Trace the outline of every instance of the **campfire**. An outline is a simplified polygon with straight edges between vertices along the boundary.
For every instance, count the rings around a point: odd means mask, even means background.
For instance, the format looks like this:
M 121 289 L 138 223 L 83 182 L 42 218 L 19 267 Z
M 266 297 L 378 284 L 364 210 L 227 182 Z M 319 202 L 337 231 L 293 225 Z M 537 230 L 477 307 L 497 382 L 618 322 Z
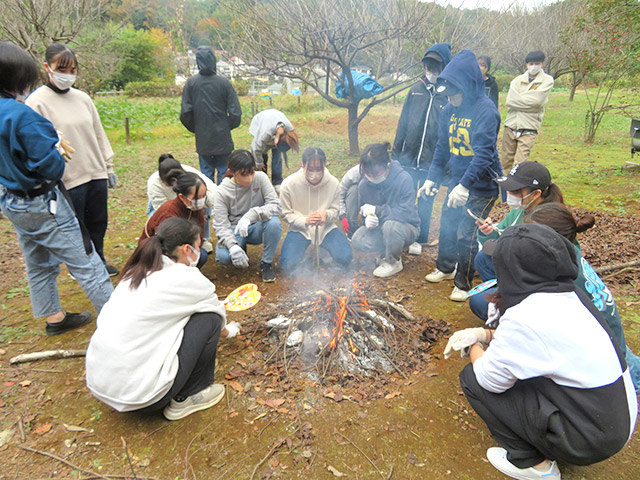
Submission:
M 448 328 L 446 322 L 417 318 L 398 303 L 385 300 L 368 298 L 355 281 L 349 288 L 330 291 L 323 290 L 316 292 L 317 299 L 296 302 L 286 316 L 280 315 L 266 323 L 271 329 L 269 338 L 273 346 L 267 355 L 267 362 L 283 369 L 285 376 L 289 376 L 292 369 L 305 373 L 312 380 L 321 381 L 341 375 L 345 375 L 360 378 L 389 374 L 395 372 L 406 378 L 416 365 L 418 352 L 424 354 L 430 347 Z

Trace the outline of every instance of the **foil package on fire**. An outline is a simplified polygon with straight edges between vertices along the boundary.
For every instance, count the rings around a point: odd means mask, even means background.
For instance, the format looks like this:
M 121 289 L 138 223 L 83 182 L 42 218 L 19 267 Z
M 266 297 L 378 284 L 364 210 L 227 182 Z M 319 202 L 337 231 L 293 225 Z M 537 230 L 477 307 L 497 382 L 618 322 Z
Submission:
M 267 320 L 266 324 L 268 327 L 278 329 L 287 329 L 291 322 L 291 319 L 281 315 L 278 316 L 268 321 Z
M 304 336 L 303 332 L 299 330 L 296 330 L 289 335 L 286 342 L 287 346 L 292 347 L 296 346 L 302 343 Z

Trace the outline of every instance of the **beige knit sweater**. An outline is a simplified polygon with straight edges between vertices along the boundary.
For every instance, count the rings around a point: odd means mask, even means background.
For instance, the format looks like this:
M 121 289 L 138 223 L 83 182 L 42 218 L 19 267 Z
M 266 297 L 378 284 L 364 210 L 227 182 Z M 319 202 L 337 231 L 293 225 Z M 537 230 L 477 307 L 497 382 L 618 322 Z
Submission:
M 107 173 L 113 173 L 113 158 L 114 154 L 101 122 L 96 108 L 89 96 L 82 91 L 72 88 L 66 93 L 57 93 L 47 86 L 41 86 L 28 97 L 25 103 L 37 112 L 52 122 L 55 128 L 63 133 L 63 138 L 69 141 L 75 150 L 71 159 L 67 162 L 63 178 L 63 182 L 66 188 L 70 189 L 93 180 L 107 179 Z

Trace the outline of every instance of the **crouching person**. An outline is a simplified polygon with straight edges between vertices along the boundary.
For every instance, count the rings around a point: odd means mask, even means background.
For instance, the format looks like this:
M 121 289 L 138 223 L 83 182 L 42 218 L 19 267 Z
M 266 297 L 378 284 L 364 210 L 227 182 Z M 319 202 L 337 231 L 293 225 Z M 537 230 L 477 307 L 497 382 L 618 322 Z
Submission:
M 237 268 L 248 268 L 249 260 L 246 251 L 246 244 L 258 245 L 263 243 L 263 251 L 260 266 L 260 273 L 264 282 L 273 282 L 277 278 L 273 266 L 273 259 L 281 237 L 282 226 L 278 217 L 281 213 L 281 206 L 277 195 L 266 174 L 260 171 L 256 172 L 256 167 L 253 155 L 249 151 L 240 149 L 232 152 L 228 158 L 227 172 L 224 179 L 217 189 L 214 204 L 214 217 L 213 226 L 218 242 L 216 246 L 216 262 L 227 265 L 231 263 Z
M 335 225 L 338 214 L 339 204 L 339 181 L 326 170 L 326 155 L 320 148 L 307 148 L 302 157 L 303 168 L 286 178 L 282 184 L 281 196 L 283 220 L 290 226 L 281 249 L 280 265 L 284 272 L 289 273 L 299 264 L 309 245 L 314 243 L 326 250 L 338 265 L 345 267 L 351 263 L 353 255 L 348 241 Z
M 195 266 L 199 258 L 198 252 L 201 242 L 199 226 L 183 218 L 171 217 L 162 222 L 155 235 L 140 244 L 124 267 L 122 279 L 98 316 L 96 333 L 91 338 L 86 357 L 86 379 L 88 388 L 95 397 L 119 411 L 140 411 L 149 412 L 162 410 L 168 420 L 177 420 L 217 404 L 224 395 L 224 385 L 214 383 L 214 370 L 217 345 L 220 337 L 234 337 L 240 329 L 236 322 L 226 325 L 224 306 L 218 301 L 214 286 Z
M 378 267 L 373 272 L 374 276 L 384 278 L 394 275 L 403 269 L 401 258 L 402 250 L 415 242 L 419 234 L 419 219 L 415 202 L 416 190 L 410 175 L 395 161 L 390 160 L 388 151 L 390 147 L 389 143 L 367 145 L 361 156 L 360 169 L 363 176 L 358 188 L 361 215 L 364 224 L 353 234 L 352 243 L 354 250 L 366 252 L 376 252 L 380 254 Z
M 461 386 L 470 404 L 487 425 L 493 437 L 501 447 L 488 448 L 487 458 L 494 467 L 510 477 L 520 479 L 561 479 L 556 462 L 578 465 L 587 465 L 602 461 L 620 451 L 630 438 L 636 424 L 638 404 L 629 370 L 622 353 L 602 315 L 587 296 L 573 285 L 579 271 L 574 245 L 545 225 L 519 225 L 507 228 L 498 241 L 492 256 L 500 288 L 494 297 L 500 315 L 498 329 L 471 328 L 454 333 L 445 350 L 446 359 L 456 350 L 469 352 L 472 364 L 465 367 L 460 374 Z M 489 345 L 484 351 L 482 343 Z

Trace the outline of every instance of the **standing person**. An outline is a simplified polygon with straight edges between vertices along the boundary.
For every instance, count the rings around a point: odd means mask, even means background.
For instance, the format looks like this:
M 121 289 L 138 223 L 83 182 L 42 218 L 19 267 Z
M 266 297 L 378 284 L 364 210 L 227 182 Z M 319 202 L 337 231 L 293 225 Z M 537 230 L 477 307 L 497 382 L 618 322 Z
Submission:
M 503 170 L 507 172 L 515 165 L 527 160 L 534 145 L 542 122 L 549 94 L 554 85 L 554 80 L 552 76 L 545 73 L 543 69 L 545 54 L 541 51 L 531 51 L 525 58 L 527 72 L 518 76 L 511 81 L 506 101 L 506 105 L 508 109 L 507 117 L 504 123 L 505 127 L 503 132 L 502 159 Z
M 497 243 L 493 256 L 500 288 L 496 299 L 500 315 L 498 329 L 472 328 L 453 333 L 444 352 L 446 359 L 456 350 L 469 354 L 471 361 L 460 373 L 460 384 L 469 403 L 486 424 L 498 446 L 487 449 L 487 459 L 500 472 L 517 479 L 562 479 L 556 462 L 578 465 L 589 465 L 613 456 L 630 440 L 637 420 L 638 404 L 629 370 L 623 355 L 602 315 L 582 292 L 576 291 L 573 281 L 578 274 L 575 250 L 570 242 L 545 225 L 520 225 L 507 228 Z
M 437 142 L 439 127 L 439 117 L 444 107 L 448 101 L 446 96 L 436 91 L 436 80 L 451 59 L 451 45 L 447 43 L 438 43 L 428 49 L 422 59 L 424 70 L 424 76 L 409 89 L 398 124 L 391 157 L 399 161 L 402 166 L 411 176 L 416 190 L 425 183 Z M 420 219 L 420 233 L 418 239 L 409 248 L 409 254 L 418 255 L 422 252 L 422 244 L 428 241 L 430 225 L 434 196 L 418 195 L 418 211 Z
M 299 140 L 292 124 L 282 112 L 274 109 L 269 109 L 258 113 L 253 117 L 248 131 L 253 137 L 251 149 L 255 159 L 256 169 L 267 172 L 268 156 L 268 150 L 272 151 L 272 182 L 277 193 L 279 193 L 283 178 L 282 155 L 292 148 L 296 153 L 299 149 Z
M 56 147 L 61 141 L 51 122 L 22 103 L 39 78 L 38 68 L 27 52 L 8 42 L 0 42 L 0 209 L 15 228 L 26 266 L 34 317 L 45 317 L 47 335 L 57 335 L 86 324 L 91 320 L 91 313 L 73 313 L 62 311 L 56 280 L 60 270 L 60 263 L 64 263 L 88 296 L 98 313 L 113 291 L 106 269 L 88 237 L 84 239 L 77 218 L 60 182 L 65 168 L 65 161 Z
M 359 163 L 347 171 L 340 182 L 340 194 L 339 217 L 345 232 L 350 239 L 353 235 L 358 225 L 359 206 L 358 193 L 358 186 L 362 178 Z
M 499 105 L 499 89 L 498 85 L 494 76 L 489 73 L 491 66 L 491 57 L 484 55 L 478 57 L 478 64 L 480 68 L 482 74 L 485 81 L 485 90 L 486 94 L 494 103 L 497 109 Z
M 401 254 L 402 250 L 415 242 L 419 234 L 419 218 L 415 202 L 416 190 L 410 175 L 400 166 L 399 162 L 390 160 L 388 151 L 390 147 L 389 143 L 367 145 L 361 155 L 360 167 L 363 177 L 358 188 L 361 215 L 364 225 L 357 229 L 352 238 L 353 249 L 365 252 L 376 252 L 380 255 L 379 264 L 373 272 L 374 276 L 382 278 L 390 277 L 403 269 Z
M 195 134 L 196 150 L 199 155 L 200 167 L 202 172 L 216 183 L 215 174 L 217 169 L 217 184 L 220 184 L 226 171 L 227 156 L 233 151 L 234 147 L 231 131 L 240 125 L 242 112 L 237 94 L 229 80 L 216 72 L 216 58 L 213 50 L 208 46 L 199 46 L 196 51 L 196 60 L 199 70 L 198 74 L 189 78 L 183 89 L 180 119 L 185 128 Z
M 281 213 L 281 205 L 277 195 L 266 174 L 256 170 L 254 158 L 251 152 L 240 149 L 235 151 L 229 156 L 226 177 L 217 190 L 214 206 L 213 226 L 218 242 L 215 249 L 217 262 L 227 265 L 231 263 L 237 268 L 248 268 L 249 260 L 246 252 L 247 244 L 264 244 L 260 265 L 260 271 L 263 283 L 275 282 L 276 276 L 273 266 L 273 259 L 281 237 L 282 225 L 278 217 Z
M 302 169 L 284 179 L 280 196 L 283 220 L 290 226 L 281 248 L 280 265 L 286 273 L 292 272 L 300 262 L 309 245 L 314 241 L 314 247 L 321 247 L 328 252 L 336 263 L 342 267 L 346 267 L 351 263 L 353 255 L 348 241 L 334 224 L 338 216 L 339 200 L 339 182 L 326 168 L 327 160 L 324 151 L 318 148 L 307 148 L 302 155 Z
M 107 263 L 104 254 L 104 239 L 108 224 L 108 188 L 117 188 L 117 179 L 113 166 L 114 154 L 101 122 L 97 109 L 87 94 L 72 87 L 75 81 L 78 70 L 78 63 L 74 52 L 65 44 L 54 42 L 46 49 L 44 66 L 47 76 L 47 82 L 30 95 L 25 103 L 52 122 L 55 128 L 63 133 L 65 139 L 73 145 L 75 152 L 66 165 L 62 180 L 71 197 L 77 217 L 86 227 L 97 252 L 105 265 L 110 276 L 118 275 L 119 269 Z
M 217 346 L 220 337 L 233 337 L 240 331 L 237 322 L 227 324 L 224 306 L 218 300 L 214 285 L 193 266 L 197 262 L 200 243 L 200 227 L 182 218 L 173 217 L 166 220 L 159 226 L 155 235 L 140 244 L 123 269 L 123 277 L 98 318 L 97 329 L 91 339 L 86 356 L 86 385 L 95 397 L 119 411 L 151 412 L 161 410 L 167 420 L 178 420 L 198 411 L 212 407 L 224 397 L 225 385 L 213 383 Z
M 453 279 L 455 285 L 449 299 L 453 301 L 465 301 L 474 274 L 473 261 L 478 248 L 476 239 L 477 227 L 473 218 L 467 214 L 467 208 L 482 218 L 487 217 L 498 197 L 498 187 L 494 181 L 502 172 L 496 146 L 500 120 L 500 116 L 493 102 L 486 96 L 484 82 L 474 53 L 470 50 L 463 50 L 447 65 L 437 81 L 437 90 L 449 97 L 449 103 L 442 112 L 437 146 L 423 191 L 427 195 L 435 195 L 448 164 L 451 172 L 451 180 L 440 223 L 439 248 L 435 270 L 424 278 L 435 284 L 446 279 Z

